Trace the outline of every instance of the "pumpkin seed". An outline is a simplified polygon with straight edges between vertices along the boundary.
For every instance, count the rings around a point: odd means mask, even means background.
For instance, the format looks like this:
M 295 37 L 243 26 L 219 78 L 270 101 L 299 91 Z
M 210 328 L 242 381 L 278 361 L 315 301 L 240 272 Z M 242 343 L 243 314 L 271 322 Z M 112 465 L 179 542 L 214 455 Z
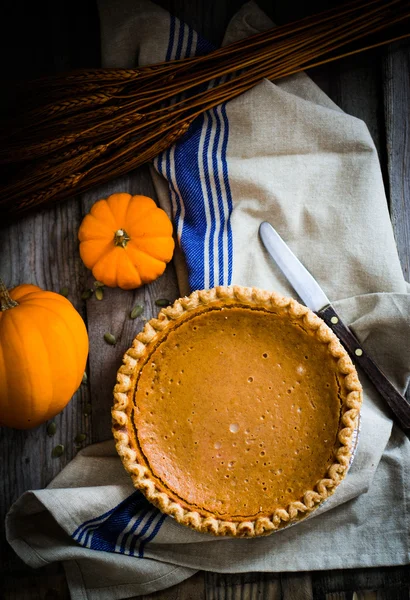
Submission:
M 87 300 L 87 299 L 91 298 L 92 294 L 93 294 L 93 290 L 91 289 L 87 289 L 82 292 L 81 297 L 83 300 Z
M 97 287 L 95 291 L 95 296 L 97 300 L 102 300 L 104 295 L 103 290 L 101 287 Z
M 87 437 L 86 434 L 82 433 L 78 433 L 80 434 L 77 434 L 74 440 L 77 444 L 78 444 L 84 441 L 86 438 Z
M 130 318 L 133 319 L 134 319 L 140 316 L 142 313 L 144 309 L 143 306 L 139 305 L 137 305 L 131 310 L 130 314 Z
M 88 377 L 86 372 L 84 372 L 82 379 L 82 384 L 87 384 L 88 382 Z
M 107 331 L 104 335 L 104 339 L 108 344 L 112 345 L 116 345 L 116 339 L 114 335 L 108 332 Z
M 57 426 L 55 422 L 50 422 L 47 426 L 46 430 L 49 437 L 54 436 L 57 430 Z
M 155 300 L 155 305 L 159 307 L 166 307 L 170 305 L 171 303 L 168 299 L 162 298 Z
M 86 417 L 87 416 L 91 415 L 92 411 L 92 405 L 90 403 L 86 403 L 84 407 L 83 413 Z
M 62 287 L 59 292 L 63 297 L 67 297 L 69 293 L 69 291 L 68 287 Z
M 105 284 L 100 281 L 96 280 L 95 282 L 94 280 L 94 288 L 96 288 L 96 289 L 104 287 Z
M 61 457 L 64 453 L 64 445 L 60 444 L 56 446 L 55 447 L 52 452 L 52 457 L 55 458 Z

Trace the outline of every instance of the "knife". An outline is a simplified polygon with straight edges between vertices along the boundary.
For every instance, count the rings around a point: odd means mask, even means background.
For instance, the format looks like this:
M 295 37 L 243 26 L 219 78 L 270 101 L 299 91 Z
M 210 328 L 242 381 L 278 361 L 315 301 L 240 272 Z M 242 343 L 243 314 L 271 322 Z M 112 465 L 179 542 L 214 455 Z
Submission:
M 373 383 L 379 393 L 388 404 L 403 428 L 410 428 L 410 403 L 396 389 L 364 349 L 352 332 L 343 322 L 331 305 L 330 301 L 314 278 L 293 253 L 269 222 L 263 222 L 259 229 L 259 234 L 266 249 L 284 275 L 307 307 L 319 315 L 333 331 L 347 350 L 354 362 L 359 365 Z

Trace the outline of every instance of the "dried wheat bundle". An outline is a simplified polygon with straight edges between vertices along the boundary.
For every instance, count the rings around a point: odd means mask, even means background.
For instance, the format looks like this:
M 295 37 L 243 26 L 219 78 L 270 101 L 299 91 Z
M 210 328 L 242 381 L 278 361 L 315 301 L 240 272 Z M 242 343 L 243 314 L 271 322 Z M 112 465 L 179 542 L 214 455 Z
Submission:
M 18 117 L 8 124 L 0 153 L 4 184 L 0 200 L 0 210 L 9 217 L 17 216 L 28 210 L 84 191 L 111 178 L 124 174 L 152 159 L 171 145 L 186 132 L 194 119 L 203 112 L 244 92 L 264 78 L 276 79 L 409 36 L 410 7 L 408 0 L 357 0 L 338 8 L 264 32 L 217 50 L 209 54 L 135 69 L 100 69 L 79 71 L 31 82 L 29 94 L 23 94 L 25 102 L 18 109 Z

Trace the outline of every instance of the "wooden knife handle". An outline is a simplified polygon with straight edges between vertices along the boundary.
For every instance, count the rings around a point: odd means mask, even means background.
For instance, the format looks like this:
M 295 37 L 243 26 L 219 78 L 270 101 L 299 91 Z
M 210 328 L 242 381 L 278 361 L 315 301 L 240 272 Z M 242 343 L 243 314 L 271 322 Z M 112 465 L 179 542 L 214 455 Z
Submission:
M 343 322 L 331 306 L 328 306 L 317 313 L 335 333 L 345 347 L 355 363 L 361 367 L 375 386 L 380 395 L 383 397 L 388 404 L 403 428 L 407 429 L 410 428 L 410 404 L 405 397 L 400 394 L 375 363 L 365 351 L 360 343 L 348 327 Z

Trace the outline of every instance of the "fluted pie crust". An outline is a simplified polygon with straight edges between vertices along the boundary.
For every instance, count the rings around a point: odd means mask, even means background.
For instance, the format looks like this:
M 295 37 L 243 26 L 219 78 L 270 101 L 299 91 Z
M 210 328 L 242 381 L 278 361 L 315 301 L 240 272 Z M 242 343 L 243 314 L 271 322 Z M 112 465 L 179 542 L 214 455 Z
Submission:
M 134 484 L 154 505 L 181 523 L 198 531 L 224 536 L 250 537 L 268 534 L 306 517 L 333 493 L 345 476 L 351 460 L 362 400 L 362 388 L 351 359 L 329 327 L 313 312 L 293 299 L 255 288 L 233 286 L 195 292 L 160 311 L 158 317 L 150 320 L 125 354 L 117 376 L 112 414 L 116 448 Z M 230 390 L 229 372 L 226 381 L 216 379 L 214 388 L 223 390 L 230 398 L 221 398 L 221 411 L 206 369 L 210 359 L 217 379 L 219 359 L 213 352 L 223 355 L 225 347 L 228 353 L 238 348 L 243 354 L 238 359 L 237 389 Z M 281 362 L 291 361 L 283 383 L 277 379 L 277 390 L 267 392 L 270 373 L 277 372 L 283 366 L 269 355 L 275 352 L 261 352 L 264 332 L 276 324 L 282 350 Z M 247 363 L 242 348 L 231 336 L 241 336 L 240 326 L 243 322 L 252 347 L 252 336 L 248 331 L 255 318 L 255 342 L 261 366 L 260 372 L 242 381 Z M 305 487 L 302 492 L 295 476 L 282 492 L 280 483 L 288 471 L 278 469 L 277 456 L 272 467 L 269 460 L 273 448 L 294 471 L 299 452 L 305 456 L 299 477 Z M 299 347 L 305 348 L 304 343 L 317 352 L 318 360 L 297 365 Z M 210 340 L 203 354 L 207 363 L 197 370 L 193 379 L 188 375 L 202 357 L 194 345 L 197 338 L 199 349 L 206 339 Z M 170 368 L 183 374 L 177 382 L 170 378 Z M 298 340 L 299 331 L 301 341 L 286 349 L 287 338 Z M 205 335 L 208 318 L 212 335 L 207 338 L 194 336 Z M 270 497 L 271 486 L 279 486 L 276 498 Z M 294 385 L 289 386 L 288 379 L 291 372 L 296 372 Z M 313 436 L 310 444 L 302 446 L 298 436 L 306 443 L 306 435 Z M 322 404 L 316 402 L 314 393 L 323 395 Z M 187 407 L 194 408 L 191 418 L 186 419 Z M 224 335 L 229 336 L 225 346 L 220 345 Z M 321 371 L 331 384 L 321 381 Z M 179 349 L 178 335 L 185 336 Z M 241 411 L 242 416 L 235 419 L 235 410 Z M 252 359 L 250 350 L 250 365 L 259 364 Z M 201 443 L 206 460 L 197 445 Z M 197 398 L 198 389 L 205 397 Z M 243 406 L 249 397 L 249 408 Z M 184 357 L 192 349 L 192 357 Z M 312 376 L 307 364 L 312 364 Z M 209 397 L 203 391 L 210 388 Z

